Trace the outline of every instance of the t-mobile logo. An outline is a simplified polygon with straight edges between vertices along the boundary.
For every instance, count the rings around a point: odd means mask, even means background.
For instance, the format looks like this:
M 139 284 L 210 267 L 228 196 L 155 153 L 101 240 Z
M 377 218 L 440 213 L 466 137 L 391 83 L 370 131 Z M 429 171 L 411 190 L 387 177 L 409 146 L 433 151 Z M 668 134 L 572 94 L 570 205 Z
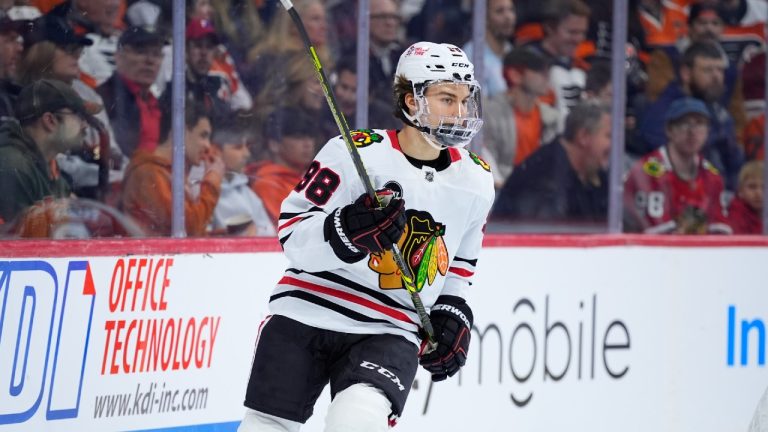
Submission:
M 399 390 L 402 391 L 406 388 L 401 384 L 400 379 L 393 373 L 387 369 L 374 363 L 366 361 L 363 361 L 360 366 L 367 369 L 371 370 L 375 370 L 379 373 L 391 380 L 391 381 L 397 385 Z

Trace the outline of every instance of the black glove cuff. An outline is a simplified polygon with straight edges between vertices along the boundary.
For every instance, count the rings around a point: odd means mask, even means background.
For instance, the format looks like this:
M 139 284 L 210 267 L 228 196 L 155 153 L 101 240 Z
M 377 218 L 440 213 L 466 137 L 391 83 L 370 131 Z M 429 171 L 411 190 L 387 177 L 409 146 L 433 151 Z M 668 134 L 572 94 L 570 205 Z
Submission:
M 336 256 L 343 261 L 350 264 L 358 262 L 366 257 L 367 253 L 356 246 L 348 239 L 342 228 L 341 221 L 343 208 L 338 208 L 330 214 L 325 219 L 323 228 L 324 238 L 330 245 Z
M 445 315 L 462 323 L 469 329 L 471 329 L 473 322 L 473 314 L 471 309 L 464 299 L 460 297 L 448 295 L 440 295 L 437 299 L 434 305 L 431 309 L 431 315 Z

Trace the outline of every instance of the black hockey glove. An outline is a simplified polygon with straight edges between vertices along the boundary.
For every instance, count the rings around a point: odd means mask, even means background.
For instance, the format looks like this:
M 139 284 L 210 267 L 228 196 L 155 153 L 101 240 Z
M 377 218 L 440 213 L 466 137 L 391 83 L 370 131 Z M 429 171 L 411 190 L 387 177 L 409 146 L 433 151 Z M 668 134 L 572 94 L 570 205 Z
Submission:
M 473 317 L 471 309 L 462 298 L 448 295 L 441 295 L 431 310 L 430 316 L 435 332 L 437 347 L 433 352 L 420 356 L 420 364 L 432 374 L 432 380 L 436 382 L 444 380 L 448 377 L 452 376 L 465 364 L 469 347 Z
M 371 253 L 379 253 L 389 249 L 399 240 L 403 233 L 405 226 L 404 201 L 399 198 L 391 198 L 384 208 L 376 208 L 370 196 L 363 194 L 354 203 L 338 208 L 325 218 L 324 229 L 325 240 L 329 242 L 335 254 L 344 262 L 351 263 L 359 261 Z

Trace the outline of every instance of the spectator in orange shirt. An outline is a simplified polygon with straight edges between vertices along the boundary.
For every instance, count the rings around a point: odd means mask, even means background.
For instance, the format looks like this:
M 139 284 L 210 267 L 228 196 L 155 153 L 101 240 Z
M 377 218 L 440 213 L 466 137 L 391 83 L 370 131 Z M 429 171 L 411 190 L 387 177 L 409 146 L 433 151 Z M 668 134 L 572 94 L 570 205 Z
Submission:
M 640 0 L 637 4 L 635 11 L 643 28 L 647 45 L 651 48 L 664 47 L 674 47 L 677 42 L 685 36 L 687 29 L 688 5 L 686 0 L 674 0 L 670 1 L 652 0 Z
M 169 236 L 171 232 L 172 194 L 171 187 L 172 163 L 171 110 L 165 109 L 161 118 L 160 132 L 161 144 L 152 152 L 138 150 L 126 170 L 123 185 L 122 209 L 139 222 L 149 236 Z M 207 226 L 218 200 L 224 171 L 224 165 L 219 155 L 211 155 L 211 126 L 209 114 L 199 105 L 188 106 L 185 118 L 185 170 L 188 174 L 190 166 L 205 164 L 205 172 L 200 185 L 199 196 L 194 196 L 189 184 L 185 188 L 185 224 L 187 236 L 205 236 Z
M 550 65 L 545 57 L 534 51 L 524 48 L 517 48 L 505 56 L 503 66 L 503 75 L 507 83 L 508 90 L 504 93 L 490 97 L 484 106 L 484 144 L 481 156 L 493 167 L 494 179 L 497 189 L 501 187 L 514 168 L 524 161 L 527 157 L 542 145 L 548 143 L 556 137 L 559 115 L 558 111 L 540 101 L 540 97 L 547 94 L 550 88 L 548 73 Z
M 276 224 L 279 218 L 281 204 L 283 200 L 298 183 L 316 154 L 315 137 L 317 131 L 314 120 L 303 111 L 295 108 L 285 108 L 274 113 L 269 120 L 265 136 L 270 159 L 259 162 L 248 168 L 247 173 L 252 179 L 251 187 L 262 200 L 272 221 Z

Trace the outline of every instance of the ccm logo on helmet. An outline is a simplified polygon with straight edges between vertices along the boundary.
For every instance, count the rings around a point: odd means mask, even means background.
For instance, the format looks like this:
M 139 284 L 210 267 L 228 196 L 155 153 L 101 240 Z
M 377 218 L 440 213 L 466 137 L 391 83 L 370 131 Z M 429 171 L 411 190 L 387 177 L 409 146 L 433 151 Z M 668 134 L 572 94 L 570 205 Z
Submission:
M 471 66 L 467 63 L 463 63 L 457 62 L 456 63 L 452 63 L 452 65 L 450 66 L 454 67 L 467 68 Z

